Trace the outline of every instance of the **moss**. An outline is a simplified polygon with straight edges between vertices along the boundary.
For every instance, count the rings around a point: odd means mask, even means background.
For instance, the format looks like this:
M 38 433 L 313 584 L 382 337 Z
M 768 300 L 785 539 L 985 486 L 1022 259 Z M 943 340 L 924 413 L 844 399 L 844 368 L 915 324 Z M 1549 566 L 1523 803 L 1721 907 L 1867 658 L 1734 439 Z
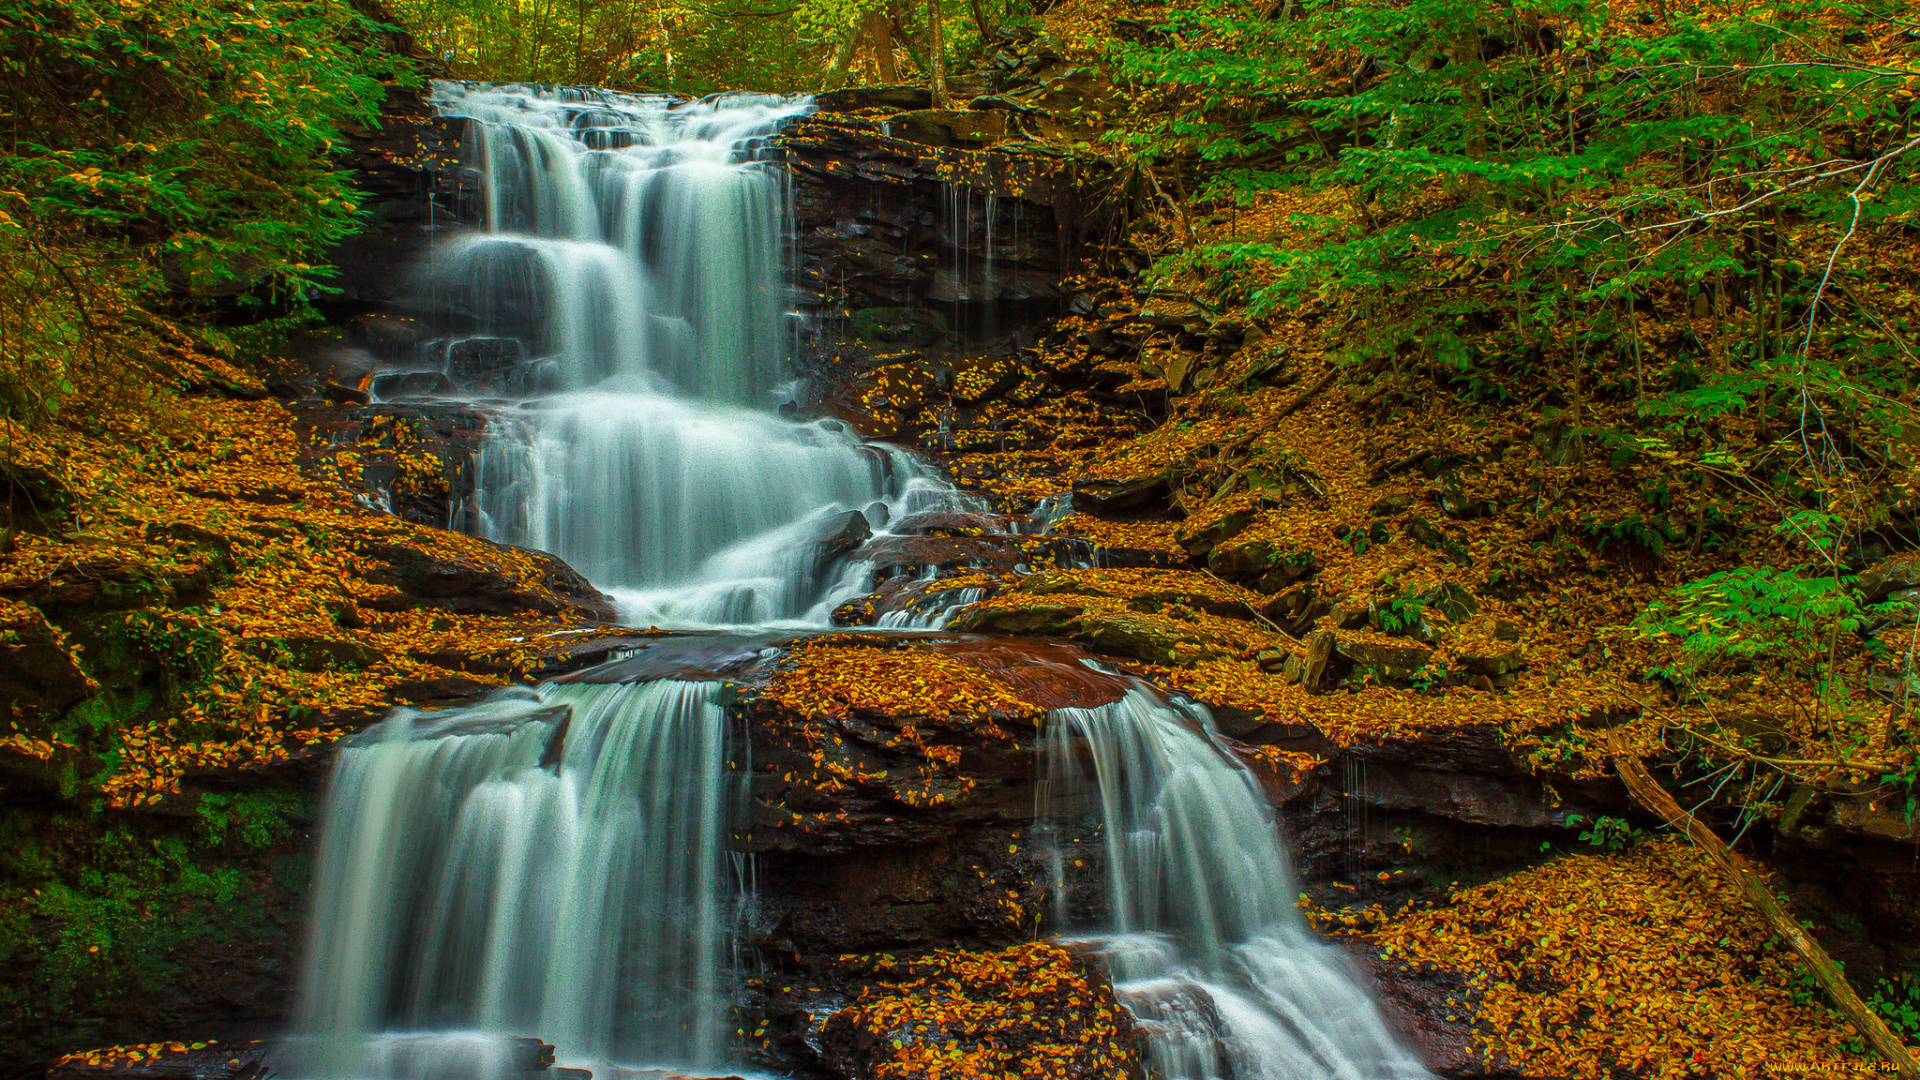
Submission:
M 292 929 L 308 873 L 296 828 L 309 816 L 310 797 L 294 789 L 202 794 L 192 815 L 163 817 L 93 809 L 38 812 L 18 808 L 0 815 L 0 1028 L 0 1053 L 14 1063 L 32 1063 L 81 1046 L 201 1032 L 225 1001 L 270 1015 L 285 985 L 279 973 L 293 950 Z

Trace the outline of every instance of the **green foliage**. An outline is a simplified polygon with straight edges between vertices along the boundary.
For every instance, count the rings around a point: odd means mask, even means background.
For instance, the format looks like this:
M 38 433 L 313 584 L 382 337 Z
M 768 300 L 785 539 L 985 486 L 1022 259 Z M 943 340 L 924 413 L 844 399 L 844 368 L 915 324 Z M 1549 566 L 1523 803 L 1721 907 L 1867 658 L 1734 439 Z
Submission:
M 1377 611 L 1382 629 L 1389 633 L 1402 633 L 1419 627 L 1426 602 L 1412 593 L 1403 593 L 1378 602 Z
M 1599 816 L 1592 824 L 1591 828 L 1585 829 L 1578 834 L 1578 840 L 1591 846 L 1618 852 L 1628 851 L 1647 838 L 1646 832 L 1617 817 Z M 1583 815 L 1567 815 L 1566 824 L 1570 827 L 1579 827 L 1586 820 Z
M 402 64 L 384 51 L 381 29 L 344 0 L 0 0 L 0 320 L 12 329 L 0 338 L 0 410 L 26 424 L 57 418 L 75 401 L 101 408 L 153 405 L 153 395 L 185 378 L 179 360 L 199 346 L 172 318 L 238 302 L 268 311 L 297 306 L 325 282 L 325 253 L 357 226 L 361 216 L 347 173 L 334 165 L 345 127 L 376 125 L 386 79 L 406 76 Z
M 1892 979 L 1879 979 L 1866 999 L 1866 1004 L 1883 1019 L 1891 1030 L 1909 1044 L 1920 1043 L 1920 976 L 1905 974 Z
M 1721 660 L 1784 660 L 1802 666 L 1817 662 L 1830 648 L 1835 634 L 1856 632 L 1867 611 L 1845 587 L 1846 581 L 1829 576 L 1815 577 L 1764 567 L 1745 567 L 1710 575 L 1671 590 L 1666 599 L 1649 606 L 1634 625 L 1643 636 L 1677 645 L 1681 660 L 1680 674 L 1687 675 Z
M 1204 276 L 1221 299 L 1260 312 L 1308 309 L 1339 316 L 1339 347 L 1351 361 L 1401 371 L 1418 363 L 1456 395 L 1487 404 L 1582 397 L 1631 402 L 1640 428 L 1665 436 L 1643 446 L 1631 430 L 1615 436 L 1616 464 L 1693 465 L 1743 483 L 1768 466 L 1800 485 L 1789 501 L 1815 507 L 1832 469 L 1881 467 L 1884 458 L 1862 448 L 1904 438 L 1903 395 L 1912 384 L 1912 294 L 1880 268 L 1849 263 L 1869 229 L 1912 221 L 1920 200 L 1911 165 L 1911 82 L 1920 72 L 1920 40 L 1872 31 L 1903 15 L 1894 0 L 1844 4 L 1776 3 L 1747 7 L 1678 3 L 1633 13 L 1593 0 L 1500 7 L 1454 0 L 1298 0 L 1279 6 L 1247 0 L 1205 0 L 1167 12 L 1153 33 L 1114 47 L 1111 60 L 1135 107 L 1109 144 L 1174 187 L 1226 203 L 1269 192 L 1290 222 L 1289 234 L 1186 243 L 1170 235 L 1155 274 Z M 1596 546 L 1632 543 L 1661 558 L 1678 531 L 1652 516 L 1589 523 Z M 1855 201 L 1867 161 L 1890 155 Z M 1653 341 L 1658 332 L 1681 338 L 1679 349 Z M 1851 248 L 1830 247 L 1857 223 Z M 1793 444 L 1777 437 L 1805 425 Z
M 693 95 L 732 90 L 792 93 L 824 88 L 850 34 L 877 12 L 923 83 L 929 67 L 925 4 L 880 0 L 725 0 L 711 5 L 675 0 L 635 0 L 619 5 L 556 4 L 527 0 L 393 0 L 392 10 L 431 56 L 461 76 L 489 80 L 579 84 Z M 983 41 L 977 19 L 983 16 L 993 25 L 1019 20 L 1028 10 L 1024 0 L 942 0 L 941 9 L 949 71 L 957 58 L 978 51 Z M 870 52 L 875 44 L 862 40 L 859 47 Z
M 204 797 L 185 829 L 177 822 L 114 818 L 92 812 L 45 818 L 17 809 L 0 822 L 0 1010 L 0 1047 L 27 1059 L 117 1038 L 97 1018 L 140 1008 L 165 1008 L 170 1000 L 207 979 L 233 979 L 217 957 L 288 948 L 285 923 L 304 886 L 304 863 L 275 852 L 304 813 L 305 797 L 295 791 L 271 790 Z
M 1429 663 L 1414 671 L 1409 678 L 1409 684 L 1416 693 L 1428 693 L 1445 685 L 1450 675 L 1448 668 L 1442 663 Z

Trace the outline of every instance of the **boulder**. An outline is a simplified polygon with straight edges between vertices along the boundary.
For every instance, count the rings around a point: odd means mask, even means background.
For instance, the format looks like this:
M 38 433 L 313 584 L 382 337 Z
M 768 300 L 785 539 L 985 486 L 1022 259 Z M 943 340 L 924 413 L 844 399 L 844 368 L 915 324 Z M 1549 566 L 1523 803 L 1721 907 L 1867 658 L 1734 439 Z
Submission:
M 1410 494 L 1398 493 L 1385 496 L 1375 502 L 1370 509 L 1371 515 L 1376 517 L 1389 516 L 1405 513 L 1413 508 L 1415 501 Z
M 1190 519 L 1177 530 L 1175 536 L 1176 541 L 1192 558 L 1203 559 L 1218 545 L 1236 536 L 1251 524 L 1254 514 L 1252 508 L 1244 508 L 1210 519 Z
M 823 566 L 837 561 L 856 551 L 872 537 L 872 530 L 862 511 L 851 510 L 825 515 L 810 524 L 808 542 L 817 549 L 819 564 Z
M 1317 568 L 1313 552 L 1282 540 L 1270 539 L 1236 540 L 1214 547 L 1207 558 L 1209 568 L 1223 576 L 1251 583 L 1254 588 L 1266 593 L 1277 593 L 1287 586 L 1312 576 Z
M 573 611 L 588 621 L 609 622 L 615 618 L 614 603 L 562 560 L 542 552 L 518 549 L 474 539 L 475 551 L 458 557 L 398 544 L 368 544 L 361 552 L 388 565 L 367 575 L 369 581 L 398 589 L 398 597 L 372 600 L 367 606 L 377 610 L 401 610 L 418 604 L 458 612 L 506 615 L 529 611 L 547 615 Z M 532 573 L 523 575 L 505 558 L 487 558 L 489 548 L 531 561 Z
M 1165 473 L 1119 478 L 1088 477 L 1077 480 L 1072 485 L 1072 504 L 1076 510 L 1101 515 L 1115 515 L 1139 510 L 1168 499 L 1171 495 L 1170 481 Z
M 515 372 L 525 359 L 523 347 L 517 339 L 503 337 L 472 337 L 446 343 L 443 354 L 445 374 L 457 384 L 488 389 L 507 389 Z
M 1022 635 L 1027 634 L 1058 637 L 1068 636 L 1076 619 L 1087 610 L 1084 604 L 1060 602 L 1026 604 L 1015 607 L 974 607 L 962 612 L 949 623 L 948 630 L 959 632 Z
M 1884 559 L 1867 568 L 1859 575 L 1857 586 L 1861 592 L 1863 601 L 1870 604 L 1883 602 L 1895 593 L 1920 587 L 1920 552 L 1907 552 Z
M 1450 650 L 1458 666 L 1474 674 L 1496 679 L 1520 670 L 1525 664 L 1525 653 L 1519 642 L 1519 626 L 1510 620 L 1478 619 L 1464 625 L 1450 643 Z
M 1374 673 L 1385 679 L 1395 681 L 1406 679 L 1429 663 L 1432 656 L 1432 650 L 1423 645 L 1402 640 L 1383 640 L 1378 638 L 1343 636 L 1336 641 L 1336 651 L 1362 672 Z
M 1239 650 L 1234 646 L 1200 635 L 1191 627 L 1171 620 L 1133 611 L 1106 611 L 1085 614 L 1072 622 L 1069 636 L 1102 652 L 1133 658 L 1149 663 L 1183 665 L 1233 655 Z

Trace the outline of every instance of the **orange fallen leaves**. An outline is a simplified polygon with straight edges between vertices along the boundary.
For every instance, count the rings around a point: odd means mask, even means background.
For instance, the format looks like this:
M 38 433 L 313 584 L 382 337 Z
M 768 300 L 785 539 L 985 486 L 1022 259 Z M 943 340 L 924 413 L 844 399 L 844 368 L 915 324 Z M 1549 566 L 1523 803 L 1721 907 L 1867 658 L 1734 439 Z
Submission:
M 1598 1077 L 1624 1075 L 1670 1078 L 1701 1076 L 1798 1077 L 1819 1065 L 1867 1061 L 1847 1047 L 1852 1029 L 1811 995 L 1795 1000 L 1795 960 L 1771 943 L 1766 926 L 1702 854 L 1671 837 L 1644 843 L 1627 853 L 1566 856 L 1496 882 L 1459 893 L 1450 905 L 1397 918 L 1372 933 L 1385 955 L 1410 964 L 1432 963 L 1467 973 L 1476 1000 L 1475 1038 L 1529 1074 Z

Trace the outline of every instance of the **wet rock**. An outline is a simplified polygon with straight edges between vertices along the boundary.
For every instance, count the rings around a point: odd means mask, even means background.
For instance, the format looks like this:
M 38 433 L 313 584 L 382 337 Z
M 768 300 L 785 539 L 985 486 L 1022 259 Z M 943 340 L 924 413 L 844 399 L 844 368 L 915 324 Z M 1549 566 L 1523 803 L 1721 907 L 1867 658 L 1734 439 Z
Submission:
M 1066 293 L 1058 283 L 1101 223 L 1087 220 L 1077 189 L 1085 182 L 1062 161 L 1042 155 L 1010 155 L 978 147 L 1016 131 L 1024 114 L 1006 110 L 934 110 L 922 90 L 890 89 L 831 92 L 816 99 L 821 111 L 795 121 L 774 141 L 792 175 L 801 306 L 817 316 L 818 333 L 802 341 L 802 353 L 831 359 L 844 356 L 843 312 L 871 309 L 944 310 L 958 315 L 949 332 L 961 341 L 1006 335 L 1060 313 Z M 873 108 L 882 99 L 901 103 L 887 108 L 900 111 L 883 121 L 840 114 L 847 108 Z M 957 217 L 937 209 L 964 201 Z M 933 335 L 923 335 L 916 346 L 934 346 Z M 985 212 L 992 196 L 993 219 Z
M 836 1080 L 865 1080 L 938 1074 L 923 1070 L 928 1046 L 944 1047 L 978 1076 L 1014 1075 L 1022 1063 L 1044 1061 L 1046 1076 L 1063 1080 L 1094 1080 L 1142 1073 L 1140 1038 L 1130 1011 L 1118 1003 L 1107 980 L 1091 963 L 1056 944 L 1035 942 L 992 953 L 944 951 L 905 962 L 881 959 L 857 977 L 865 989 L 858 1002 L 836 1011 L 824 1022 L 818 1041 L 820 1061 Z
M 862 511 L 845 511 L 820 518 L 810 529 L 812 536 L 809 542 L 818 548 L 820 563 L 827 564 L 841 560 L 865 544 L 872 537 L 872 530 Z
M 457 384 L 481 389 L 503 390 L 511 384 L 515 372 L 525 361 L 524 347 L 518 339 L 502 337 L 473 337 L 447 343 L 442 354 L 445 373 Z
M 908 438 L 926 431 L 931 424 L 924 414 L 929 405 L 943 396 L 938 379 L 922 357 L 913 357 L 873 367 L 842 383 L 828 403 L 832 412 L 852 425 L 863 437 L 878 439 Z
M 995 574 L 1009 574 L 1030 558 L 1020 537 L 1003 535 L 967 536 L 919 536 L 885 535 L 876 537 L 852 553 L 850 558 L 873 563 L 877 577 L 882 580 L 904 574 L 917 576 L 924 572 L 944 572 L 962 570 L 978 570 Z
M 1474 1036 L 1474 1021 L 1480 995 L 1466 974 L 1427 963 L 1415 965 L 1382 958 L 1378 950 L 1362 940 L 1341 938 L 1370 977 L 1387 1019 L 1418 1049 L 1427 1065 L 1439 1075 L 1457 1080 L 1508 1078 L 1519 1080 L 1522 1074 L 1511 1071 L 1496 1051 L 1484 1050 Z
M 380 127 L 344 131 L 345 167 L 354 170 L 356 187 L 367 196 L 362 202 L 366 222 L 355 235 L 342 241 L 323 261 L 339 269 L 331 290 L 314 299 L 317 306 L 343 322 L 350 318 L 365 319 L 365 305 L 382 305 L 389 311 L 402 311 L 412 289 L 411 273 L 438 231 L 456 223 L 458 208 L 473 201 L 464 197 L 476 179 L 459 165 L 462 123 L 442 116 L 425 99 L 426 87 L 387 86 Z M 355 341 L 385 356 L 399 357 L 409 332 L 393 336 L 358 334 Z M 375 316 L 390 325 L 404 321 L 397 316 Z
M 371 380 L 370 391 L 373 396 L 386 400 L 401 398 L 438 398 L 450 395 L 456 392 L 455 384 L 442 371 L 413 371 L 409 372 L 389 372 L 376 375 Z
M 896 535 L 923 536 L 978 536 L 1010 533 L 1014 522 L 1003 515 L 971 512 L 933 511 L 914 514 L 902 519 L 892 530 Z

